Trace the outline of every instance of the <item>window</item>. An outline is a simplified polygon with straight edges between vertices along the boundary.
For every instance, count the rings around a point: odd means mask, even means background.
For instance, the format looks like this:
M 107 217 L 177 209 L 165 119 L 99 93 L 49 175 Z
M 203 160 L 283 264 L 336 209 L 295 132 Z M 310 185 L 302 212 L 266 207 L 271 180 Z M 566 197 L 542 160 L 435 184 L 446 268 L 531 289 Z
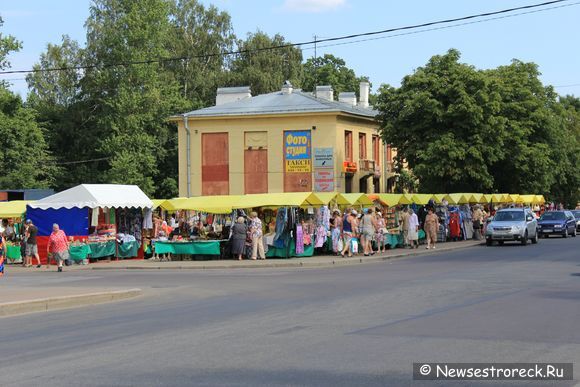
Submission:
M 392 154 L 392 150 L 391 145 L 387 144 L 386 147 L 386 162 L 391 163 L 393 160 Z
M 380 140 L 379 136 L 373 135 L 372 140 L 372 149 L 373 153 L 372 155 L 375 162 L 375 165 L 380 165 Z
M 345 161 L 353 161 L 353 145 L 352 132 L 350 131 L 345 131 Z
M 359 157 L 362 161 L 362 159 L 367 159 L 367 155 L 366 138 L 366 134 L 364 133 L 359 133 Z

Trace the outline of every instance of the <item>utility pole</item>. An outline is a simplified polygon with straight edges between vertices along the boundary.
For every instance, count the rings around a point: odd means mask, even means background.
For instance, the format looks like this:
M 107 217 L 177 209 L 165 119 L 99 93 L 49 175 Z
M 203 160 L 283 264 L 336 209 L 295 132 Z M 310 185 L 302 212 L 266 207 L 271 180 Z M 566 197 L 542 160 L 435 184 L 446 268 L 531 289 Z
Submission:
M 316 34 L 313 36 L 314 40 L 314 72 L 315 70 L 314 77 L 314 95 L 317 99 L 317 94 L 316 87 L 318 84 L 318 75 L 317 71 L 318 67 L 317 58 L 317 40 L 318 36 Z

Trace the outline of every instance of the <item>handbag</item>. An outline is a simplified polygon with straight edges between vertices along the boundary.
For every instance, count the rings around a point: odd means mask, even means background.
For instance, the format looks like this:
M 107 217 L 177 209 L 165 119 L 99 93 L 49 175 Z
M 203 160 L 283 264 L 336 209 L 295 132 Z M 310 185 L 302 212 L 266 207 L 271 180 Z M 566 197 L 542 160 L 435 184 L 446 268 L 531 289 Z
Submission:
M 476 230 L 481 228 L 481 225 L 479 220 L 474 220 L 473 223 L 473 229 L 477 229 Z
M 341 253 L 344 248 L 344 243 L 342 238 L 339 238 L 337 244 L 337 251 Z

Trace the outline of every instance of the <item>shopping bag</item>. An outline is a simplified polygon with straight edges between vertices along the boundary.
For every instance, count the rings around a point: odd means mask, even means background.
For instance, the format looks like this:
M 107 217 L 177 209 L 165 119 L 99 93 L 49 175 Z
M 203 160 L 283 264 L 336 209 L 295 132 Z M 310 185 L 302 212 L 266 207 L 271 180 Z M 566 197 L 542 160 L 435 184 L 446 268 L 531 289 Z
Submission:
M 351 252 L 354 254 L 358 253 L 358 239 L 356 238 L 352 238 L 351 241 Z
M 344 243 L 342 238 L 339 238 L 338 240 L 337 247 L 337 251 L 341 253 L 344 248 Z

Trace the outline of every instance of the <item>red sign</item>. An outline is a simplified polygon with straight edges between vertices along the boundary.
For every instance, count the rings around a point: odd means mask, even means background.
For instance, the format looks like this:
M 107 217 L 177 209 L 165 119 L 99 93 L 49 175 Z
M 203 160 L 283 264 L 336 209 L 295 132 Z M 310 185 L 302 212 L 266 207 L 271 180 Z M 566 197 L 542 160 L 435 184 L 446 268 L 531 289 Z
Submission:
M 335 188 L 334 170 L 330 169 L 316 169 L 314 172 L 314 188 L 315 192 L 334 192 Z
M 352 173 L 356 173 L 358 169 L 357 167 L 357 163 L 356 162 L 352 162 L 347 161 L 343 162 L 343 172 Z

